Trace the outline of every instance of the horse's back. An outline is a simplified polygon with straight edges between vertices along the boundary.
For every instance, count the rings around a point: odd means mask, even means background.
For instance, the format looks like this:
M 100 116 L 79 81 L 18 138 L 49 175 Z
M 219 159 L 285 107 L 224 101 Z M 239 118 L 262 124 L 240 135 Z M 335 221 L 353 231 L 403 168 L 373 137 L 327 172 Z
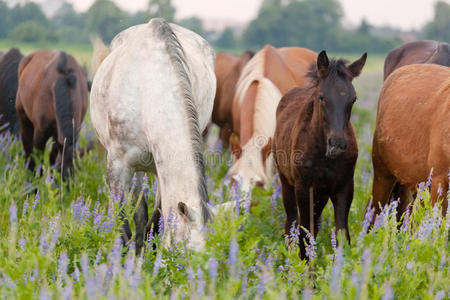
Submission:
M 422 41 L 416 41 L 404 44 L 396 48 L 389 53 L 385 60 L 384 69 L 384 80 L 393 72 L 400 67 L 412 64 L 423 64 L 427 63 L 438 64 L 446 66 L 450 66 L 450 49 L 447 43 L 430 40 L 426 40 Z
M 379 98 L 377 120 L 374 138 L 374 151 L 382 160 L 403 183 L 410 183 L 414 184 L 426 177 L 429 170 L 430 156 L 432 152 L 439 152 L 442 158 L 447 157 L 447 165 L 450 161 L 450 125 L 448 121 L 450 114 L 450 68 L 433 64 L 415 64 L 402 67 L 394 71 L 387 79 L 384 84 Z

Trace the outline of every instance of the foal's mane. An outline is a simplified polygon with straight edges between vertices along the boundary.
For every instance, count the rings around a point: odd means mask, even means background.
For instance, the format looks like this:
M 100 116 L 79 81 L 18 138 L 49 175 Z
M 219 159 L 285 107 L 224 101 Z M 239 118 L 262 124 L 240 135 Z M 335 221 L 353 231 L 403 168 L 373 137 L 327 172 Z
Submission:
M 348 71 L 347 65 L 349 61 L 344 59 L 333 59 L 335 58 L 329 60 L 328 73 L 328 77 L 333 79 L 336 78 L 341 78 L 346 80 L 350 80 L 353 77 L 349 70 Z M 317 65 L 316 63 L 312 63 L 310 66 L 306 76 L 311 79 L 312 84 L 315 88 L 319 85 L 320 79 L 318 72 Z
M 189 66 L 186 61 L 186 58 L 184 50 L 176 35 L 168 23 L 163 18 L 155 18 L 151 23 L 157 25 L 154 27 L 155 33 L 164 43 L 172 65 L 178 76 L 181 93 L 184 99 L 184 104 L 188 117 L 188 122 L 192 141 L 192 146 L 194 154 L 194 158 L 199 176 L 200 177 L 198 189 L 201 197 L 201 208 L 204 222 L 207 222 L 211 217 L 208 207 L 208 196 L 206 187 L 205 172 L 205 166 L 202 151 L 202 142 L 199 125 L 198 115 L 196 106 L 194 102 L 194 97 L 192 93 L 192 85 L 188 74 Z

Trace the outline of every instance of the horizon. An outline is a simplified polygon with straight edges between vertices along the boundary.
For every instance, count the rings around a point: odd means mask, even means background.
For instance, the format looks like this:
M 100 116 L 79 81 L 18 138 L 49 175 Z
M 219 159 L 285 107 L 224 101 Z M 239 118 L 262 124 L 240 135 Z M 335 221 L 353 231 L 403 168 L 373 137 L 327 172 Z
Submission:
M 387 26 L 407 31 L 422 29 L 425 24 L 433 18 L 433 8 L 437 0 L 398 0 L 394 1 L 388 0 L 379 0 L 375 2 L 368 0 L 339 0 L 343 10 L 343 23 L 353 27 L 358 26 L 364 18 L 371 25 L 380 27 Z M 176 17 L 178 20 L 194 16 L 206 21 L 227 21 L 242 25 L 247 23 L 256 17 L 262 0 L 230 0 L 226 1 L 202 0 L 173 0 L 172 4 L 176 9 Z M 118 0 L 113 0 L 120 8 L 131 12 L 135 12 L 145 9 L 149 0 L 137 0 L 126 2 Z M 71 3 L 77 11 L 85 11 L 91 6 L 94 0 L 66 0 Z M 42 3 L 52 0 L 33 0 L 31 1 Z M 445 2 L 450 3 L 450 0 L 442 0 Z

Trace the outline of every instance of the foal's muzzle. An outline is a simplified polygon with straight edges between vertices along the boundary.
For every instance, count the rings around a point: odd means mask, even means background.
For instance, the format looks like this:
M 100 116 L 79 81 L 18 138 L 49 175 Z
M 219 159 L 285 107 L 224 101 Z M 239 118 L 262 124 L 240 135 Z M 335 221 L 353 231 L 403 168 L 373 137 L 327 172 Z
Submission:
M 326 157 L 330 159 L 334 159 L 345 152 L 346 152 L 347 148 L 347 141 L 342 137 L 331 136 L 327 141 Z

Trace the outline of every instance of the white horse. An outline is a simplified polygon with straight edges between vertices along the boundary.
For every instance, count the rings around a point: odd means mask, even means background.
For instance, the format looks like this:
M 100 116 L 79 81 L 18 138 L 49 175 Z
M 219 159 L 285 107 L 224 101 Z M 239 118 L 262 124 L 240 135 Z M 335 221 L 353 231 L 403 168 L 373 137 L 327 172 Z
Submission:
M 215 53 L 212 47 L 200 36 L 186 29 L 156 17 L 148 23 L 131 27 L 118 34 L 112 41 L 108 54 L 94 53 L 94 58 L 104 58 L 95 74 L 92 86 L 90 109 L 92 123 L 100 141 L 107 151 L 108 182 L 112 190 L 122 189 L 127 192 L 131 190 L 133 175 L 136 171 L 137 182 L 136 186 L 140 187 L 144 172 L 154 172 L 158 179 L 158 194 L 151 223 L 156 227 L 160 211 L 165 221 L 165 241 L 185 241 L 188 248 L 200 251 L 204 246 L 204 238 L 203 227 L 211 217 L 205 181 L 204 162 L 201 150 L 201 133 L 205 128 L 210 118 L 213 106 L 216 84 L 214 72 Z M 143 245 L 143 240 L 149 228 L 146 200 L 142 198 L 134 216 L 136 227 L 136 249 L 138 254 Z M 125 243 L 131 238 L 131 232 L 126 221 L 122 232 Z M 140 188 L 132 190 L 135 195 L 140 192 Z M 167 230 L 169 225 L 177 230 Z

